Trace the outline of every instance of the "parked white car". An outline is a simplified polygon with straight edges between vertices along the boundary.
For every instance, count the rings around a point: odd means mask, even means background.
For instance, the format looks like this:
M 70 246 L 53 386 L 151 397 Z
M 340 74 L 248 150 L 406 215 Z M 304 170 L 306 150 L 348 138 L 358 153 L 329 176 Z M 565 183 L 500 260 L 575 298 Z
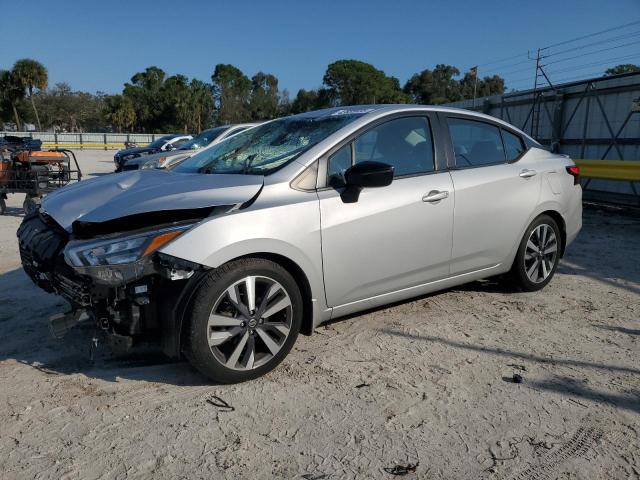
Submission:
M 205 148 L 210 147 L 235 134 L 254 126 L 258 125 L 258 123 L 246 123 L 242 124 L 226 125 L 206 130 L 197 135 L 192 139 L 183 144 L 177 149 L 132 159 L 124 164 L 122 171 L 141 169 L 160 168 L 158 169 L 169 168 L 179 163 L 190 156 Z
M 117 151 L 114 157 L 114 162 L 116 166 L 116 172 L 122 171 L 125 164 L 133 159 L 148 156 L 160 152 L 168 152 L 176 149 L 192 139 L 193 135 L 187 135 L 173 134 L 161 137 L 153 141 L 149 144 L 143 147 L 135 147 L 127 148 Z

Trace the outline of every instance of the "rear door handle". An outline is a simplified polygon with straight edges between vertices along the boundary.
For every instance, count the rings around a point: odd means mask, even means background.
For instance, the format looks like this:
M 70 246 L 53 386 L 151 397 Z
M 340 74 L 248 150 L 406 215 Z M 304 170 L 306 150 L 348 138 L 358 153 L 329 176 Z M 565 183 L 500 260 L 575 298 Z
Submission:
M 525 178 L 529 178 L 534 176 L 538 173 L 535 170 L 523 169 L 519 174 L 520 177 Z
M 442 191 L 432 190 L 427 194 L 422 197 L 423 202 L 424 202 L 434 203 L 449 197 L 449 192 L 447 191 Z

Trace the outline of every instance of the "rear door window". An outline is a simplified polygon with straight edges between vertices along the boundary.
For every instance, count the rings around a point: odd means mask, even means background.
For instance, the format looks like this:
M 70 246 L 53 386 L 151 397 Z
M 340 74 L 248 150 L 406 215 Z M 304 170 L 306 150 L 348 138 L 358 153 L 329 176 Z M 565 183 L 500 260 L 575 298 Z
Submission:
M 503 146 L 500 130 L 497 126 L 480 121 L 470 120 L 453 117 L 449 117 L 448 120 L 449 129 L 454 149 L 456 162 L 456 166 L 460 168 L 484 166 L 497 164 L 506 162 L 506 158 Z
M 507 161 L 513 161 L 517 159 L 526 149 L 522 140 L 521 137 L 506 130 L 502 128 L 502 134 L 504 146 L 505 153 Z

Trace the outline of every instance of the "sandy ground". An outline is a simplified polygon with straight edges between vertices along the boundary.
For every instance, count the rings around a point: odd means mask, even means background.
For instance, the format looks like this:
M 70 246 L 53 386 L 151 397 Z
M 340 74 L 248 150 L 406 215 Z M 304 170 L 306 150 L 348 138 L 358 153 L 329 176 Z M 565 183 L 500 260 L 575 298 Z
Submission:
M 619 479 L 640 478 L 640 218 L 590 209 L 585 211 L 585 226 L 550 285 L 539 294 L 507 293 L 495 284 L 480 282 L 321 326 L 312 337 L 300 337 L 294 350 L 278 369 L 262 379 L 235 386 L 211 386 L 185 362 L 170 363 L 152 349 L 119 358 L 100 347 L 90 361 L 91 327 L 78 328 L 61 341 L 49 338 L 46 317 L 64 309 L 63 301 L 36 288 L 20 270 L 15 233 L 21 219 L 17 208 L 23 199 L 14 196 L 9 214 L 0 221 L 0 478 L 86 479 L 99 478 L 305 478 L 393 478 L 407 466 L 417 465 L 405 478 L 442 479 Z M 112 169 L 111 152 L 84 152 L 79 155 L 86 173 L 99 174 Z M 520 384 L 509 381 L 516 372 L 524 378 Z

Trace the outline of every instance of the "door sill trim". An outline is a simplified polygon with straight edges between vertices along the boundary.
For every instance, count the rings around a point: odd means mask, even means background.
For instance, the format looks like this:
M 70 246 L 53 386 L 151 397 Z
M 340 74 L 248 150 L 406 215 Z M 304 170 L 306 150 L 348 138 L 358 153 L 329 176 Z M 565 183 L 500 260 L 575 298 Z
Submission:
M 415 290 L 421 290 L 427 287 L 436 286 L 441 283 L 448 283 L 457 279 L 462 279 L 469 276 L 475 276 L 480 273 L 495 269 L 503 264 L 499 263 L 492 266 L 440 279 L 410 287 L 405 288 L 381 294 L 332 307 L 334 311 L 340 309 L 356 306 L 357 304 L 375 301 L 382 299 L 385 297 L 398 295 L 406 293 L 406 298 L 410 298 L 412 296 L 410 293 Z M 466 282 L 463 281 L 458 283 L 461 284 Z M 349 310 L 353 310 L 351 307 Z

